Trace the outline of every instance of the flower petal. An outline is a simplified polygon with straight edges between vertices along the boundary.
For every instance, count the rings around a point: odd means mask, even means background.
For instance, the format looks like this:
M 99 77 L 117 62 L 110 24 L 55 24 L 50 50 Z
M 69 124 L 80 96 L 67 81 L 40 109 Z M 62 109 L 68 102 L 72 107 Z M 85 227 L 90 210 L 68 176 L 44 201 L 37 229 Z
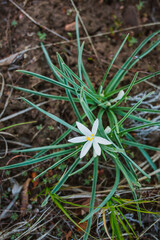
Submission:
M 116 98 L 110 100 L 110 103 L 112 103 L 116 102 L 121 99 L 122 99 L 122 98 L 124 95 L 125 94 L 123 90 L 121 90 L 118 94 Z
M 120 100 L 124 95 L 125 94 L 123 90 L 122 90 L 118 93 L 117 100 Z
M 76 124 L 79 130 L 86 136 L 93 134 L 91 132 L 87 127 L 82 124 L 78 122 L 76 122 Z
M 112 143 L 104 138 L 96 136 L 95 138 L 96 142 L 97 142 L 104 145 L 108 145 L 112 144 Z
M 96 135 L 99 123 L 99 121 L 100 120 L 96 119 L 93 124 L 92 128 L 92 132 L 95 136 Z
M 95 139 L 94 139 L 93 143 L 93 147 L 96 154 L 99 156 L 101 155 L 101 149 L 99 145 Z
M 106 133 L 104 134 L 109 134 L 111 132 L 111 128 L 108 126 L 107 126 L 104 131 Z
M 76 137 L 68 140 L 69 142 L 74 143 L 79 143 L 87 141 L 86 137 L 84 136 L 80 137 Z
M 81 151 L 80 158 L 83 158 L 88 152 L 92 145 L 93 141 L 87 141 L 84 145 Z

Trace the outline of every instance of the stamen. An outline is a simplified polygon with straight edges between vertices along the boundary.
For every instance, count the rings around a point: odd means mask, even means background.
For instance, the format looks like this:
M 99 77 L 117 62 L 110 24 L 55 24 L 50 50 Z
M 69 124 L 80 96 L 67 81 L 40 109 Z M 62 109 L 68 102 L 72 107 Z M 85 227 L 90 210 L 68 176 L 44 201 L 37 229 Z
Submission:
M 86 139 L 89 141 L 91 141 L 91 140 L 87 135 Z
M 94 139 L 93 137 L 94 135 L 92 133 L 91 137 L 86 136 L 86 140 L 90 141 Z

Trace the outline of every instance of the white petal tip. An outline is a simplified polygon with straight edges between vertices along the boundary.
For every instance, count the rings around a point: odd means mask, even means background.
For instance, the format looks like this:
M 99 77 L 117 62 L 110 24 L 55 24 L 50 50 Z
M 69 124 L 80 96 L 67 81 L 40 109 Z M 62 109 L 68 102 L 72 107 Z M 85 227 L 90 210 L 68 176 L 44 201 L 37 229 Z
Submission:
M 121 90 L 118 95 L 117 98 L 117 100 L 119 100 L 124 96 L 124 92 L 125 91 Z
M 105 130 L 105 134 L 109 134 L 111 131 L 111 129 L 108 125 Z

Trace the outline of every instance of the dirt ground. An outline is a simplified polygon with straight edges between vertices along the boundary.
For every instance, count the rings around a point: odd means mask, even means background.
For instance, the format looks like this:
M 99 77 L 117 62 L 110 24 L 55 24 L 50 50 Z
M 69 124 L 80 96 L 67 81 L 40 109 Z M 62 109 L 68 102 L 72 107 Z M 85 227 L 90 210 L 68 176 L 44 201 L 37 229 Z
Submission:
M 107 67 L 127 33 L 131 33 L 129 40 L 125 45 L 114 65 L 107 81 L 109 81 L 127 58 L 140 43 L 150 34 L 159 29 L 160 13 L 160 0 L 153 0 L 143 1 L 144 5 L 140 9 L 140 1 L 100 0 L 78 0 L 73 2 L 68 0 L 32 0 L 14 1 L 0 0 L 0 71 L 1 75 L 0 128 L 24 122 L 35 121 L 34 123 L 8 129 L 6 135 L 1 135 L 1 153 L 0 166 L 25 160 L 28 156 L 22 155 L 16 156 L 9 153 L 14 147 L 43 146 L 51 144 L 65 129 L 55 122 L 35 110 L 31 110 L 27 104 L 19 98 L 23 95 L 36 104 L 41 103 L 46 110 L 72 124 L 76 120 L 71 110 L 70 104 L 62 101 L 53 101 L 39 97 L 35 97 L 19 91 L 13 90 L 11 86 L 18 86 L 59 95 L 64 94 L 63 90 L 46 82 L 16 72 L 17 68 L 35 72 L 53 78 L 52 72 L 47 64 L 40 46 L 40 41 L 44 43 L 54 64 L 58 66 L 56 54 L 58 52 L 70 68 L 77 73 L 77 55 L 75 21 L 76 12 L 73 3 L 74 3 L 79 12 L 84 24 L 79 26 L 81 41 L 85 41 L 83 58 L 86 69 L 94 85 L 98 87 Z M 25 184 L 28 194 L 28 199 L 23 199 L 23 193 L 18 196 L 10 210 L 0 221 L 0 229 L 5 230 L 5 235 L 0 235 L 0 239 L 17 239 L 24 231 L 28 232 L 21 239 L 80 239 L 83 233 L 71 223 L 53 203 L 42 209 L 41 204 L 44 198 L 44 189 L 56 183 L 66 166 L 47 173 L 44 178 L 33 184 L 32 180 L 34 176 L 50 165 L 49 161 L 40 165 L 0 172 L 1 187 L 0 214 L 14 199 L 12 192 L 14 184 L 12 178 L 21 186 Z M 160 45 L 131 69 L 124 81 L 126 84 L 138 70 L 141 76 L 160 70 Z M 64 190 L 64 194 L 73 193 L 72 185 L 79 189 L 76 193 L 82 190 L 86 193 L 91 191 L 91 178 L 85 179 L 85 174 L 68 180 Z M 99 168 L 100 174 L 98 181 L 98 191 L 105 190 L 113 181 L 112 171 L 108 171 L 106 166 L 102 167 Z M 155 77 L 135 88 L 133 95 L 150 90 L 155 90 L 159 83 L 159 78 Z M 159 239 L 159 234 L 153 226 L 142 239 Z M 98 239 L 107 239 L 103 229 L 99 235 L 96 231 L 96 217 L 91 235 Z M 68 210 L 76 216 L 76 221 L 83 217 L 85 210 Z M 149 226 L 156 220 L 151 216 L 146 219 L 146 226 Z M 157 146 L 159 138 L 154 136 L 149 140 L 153 145 Z M 88 198 L 75 199 L 78 204 L 87 204 Z M 149 192 L 144 192 L 146 196 L 159 194 L 159 189 Z M 140 234 L 144 229 L 135 222 L 134 225 Z M 26 230 L 37 221 L 37 226 L 31 231 Z M 8 142 L 8 153 L 4 158 L 6 141 Z M 22 210 L 22 203 L 26 200 L 25 215 Z M 92 168 L 88 168 L 88 176 L 92 176 Z M 158 184 L 154 178 L 151 184 Z M 39 238 L 47 233 L 45 237 Z M 42 220 L 38 219 L 43 215 Z

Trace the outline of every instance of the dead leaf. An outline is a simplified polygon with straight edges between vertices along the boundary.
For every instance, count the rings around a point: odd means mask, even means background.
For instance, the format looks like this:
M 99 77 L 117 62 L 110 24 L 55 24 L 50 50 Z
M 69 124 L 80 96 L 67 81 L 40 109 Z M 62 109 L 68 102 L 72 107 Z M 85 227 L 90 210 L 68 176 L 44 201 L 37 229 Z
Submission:
M 28 190 L 31 179 L 32 178 L 28 178 L 24 184 L 23 185 L 23 189 L 21 197 L 22 198 L 21 202 L 20 215 L 21 217 L 25 216 L 27 207 L 28 205 L 28 198 L 29 200 L 28 194 Z
M 70 32 L 71 31 L 75 31 L 76 29 L 76 23 L 75 22 L 71 22 L 73 23 L 67 24 L 65 26 L 65 31 Z
M 32 176 L 33 182 L 32 180 L 33 185 L 33 189 L 37 187 L 35 186 L 37 186 L 39 182 L 39 178 L 37 178 L 34 182 L 34 178 L 38 175 L 37 174 L 36 172 L 32 172 Z
M 84 222 L 83 223 L 78 224 L 79 225 L 79 227 L 77 226 L 77 230 L 78 230 L 78 232 L 81 232 L 82 230 L 80 228 L 82 228 L 85 231 L 87 227 L 87 221 Z M 79 228 L 79 227 L 81 227 Z
M 70 240 L 68 239 L 71 238 L 72 231 L 69 231 L 66 235 L 66 240 Z
M 48 172 L 50 177 L 54 176 L 53 175 L 53 170 L 51 168 Z
M 5 66 L 10 65 L 19 59 L 21 59 L 25 51 L 23 52 L 21 52 L 10 55 L 10 56 L 0 60 L 0 66 Z
M 80 210 L 79 214 L 82 216 L 85 216 L 83 215 L 87 213 L 88 215 L 90 208 L 90 198 L 87 199 L 81 203 L 82 206 L 86 206 L 87 207 L 82 207 L 78 210 Z M 99 206 L 100 203 L 98 197 L 97 199 L 96 197 L 94 206 L 95 208 Z
M 87 213 L 89 213 L 90 199 L 89 197 L 88 199 L 83 202 L 82 203 L 83 206 L 87 206 L 86 207 L 82 207 L 81 210 L 81 216 L 82 216 Z

